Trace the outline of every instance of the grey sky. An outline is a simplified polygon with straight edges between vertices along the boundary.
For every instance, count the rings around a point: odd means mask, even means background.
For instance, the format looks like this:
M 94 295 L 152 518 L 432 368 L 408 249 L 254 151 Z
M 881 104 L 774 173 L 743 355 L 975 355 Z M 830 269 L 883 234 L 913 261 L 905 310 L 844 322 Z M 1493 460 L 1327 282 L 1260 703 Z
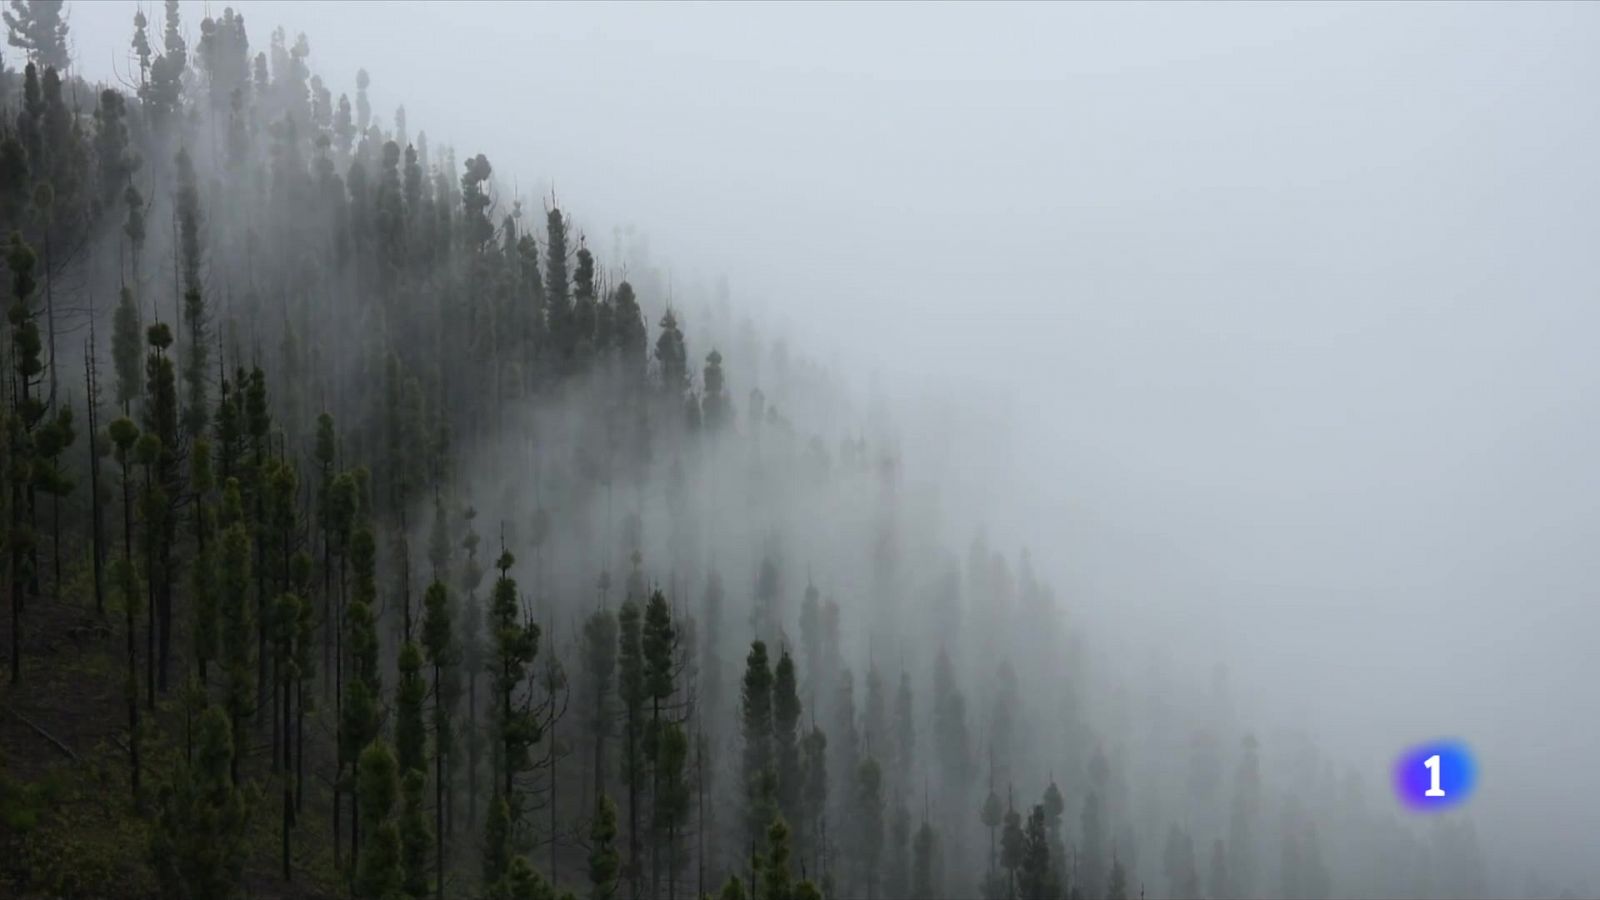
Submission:
M 1414 738 L 1460 734 L 1484 755 L 1480 823 L 1493 847 L 1600 881 L 1587 855 L 1600 835 L 1597 704 L 1600 561 L 1600 367 L 1594 350 L 1600 319 L 1600 105 L 1600 7 L 1594 4 L 781 6 L 308 4 L 241 3 L 257 48 L 278 23 L 311 36 L 313 67 L 340 93 L 365 66 L 383 119 L 403 100 L 412 127 L 489 159 L 531 199 L 551 185 L 592 234 L 632 222 L 685 279 L 728 274 L 735 298 L 862 383 L 875 370 L 903 400 L 908 441 L 953 440 L 937 473 L 993 532 L 1026 541 L 1059 574 L 1065 600 L 1096 625 L 1200 666 L 1227 655 L 1243 694 L 1282 717 L 1299 705 L 1308 729 L 1380 779 L 1389 754 Z M 130 3 L 72 4 L 76 49 L 91 77 L 127 70 Z M 926 412 L 949 399 L 963 409 L 953 421 L 1006 426 L 952 433 Z M 192 41 L 202 5 L 185 3 Z

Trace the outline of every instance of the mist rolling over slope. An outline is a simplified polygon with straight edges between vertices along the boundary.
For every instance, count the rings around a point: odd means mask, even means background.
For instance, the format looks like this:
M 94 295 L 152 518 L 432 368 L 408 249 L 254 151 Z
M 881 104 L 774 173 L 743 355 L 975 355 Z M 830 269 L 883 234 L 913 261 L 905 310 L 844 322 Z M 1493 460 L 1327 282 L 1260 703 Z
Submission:
M 28 897 L 973 898 L 1593 896 L 1600 825 L 1594 653 L 1597 518 L 1595 308 L 1597 10 L 1585 5 L 631 5 L 17 2 L 0 68 L 0 212 L 6 305 L 0 722 L 0 893 Z M 1452 811 L 1416 812 L 1396 797 L 1390 767 L 1403 752 L 1444 737 L 1467 743 L 1481 767 L 1477 792 Z

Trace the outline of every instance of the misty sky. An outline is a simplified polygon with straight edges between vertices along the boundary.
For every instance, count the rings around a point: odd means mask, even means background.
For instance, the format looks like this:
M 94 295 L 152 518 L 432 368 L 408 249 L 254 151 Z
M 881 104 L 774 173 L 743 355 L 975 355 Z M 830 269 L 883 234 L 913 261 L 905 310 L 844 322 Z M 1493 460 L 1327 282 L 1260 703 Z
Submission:
M 1412 740 L 1458 734 L 1483 756 L 1479 822 L 1495 860 L 1503 848 L 1600 882 L 1587 854 L 1600 836 L 1599 704 L 1600 548 L 1600 302 L 1600 7 L 1595 4 L 999 6 L 407 5 L 240 3 L 257 49 L 277 23 L 311 36 L 312 64 L 338 95 L 367 67 L 379 116 L 405 102 L 411 129 L 492 159 L 502 186 L 536 203 L 551 186 L 605 255 L 613 225 L 635 224 L 684 284 L 728 275 L 735 302 L 863 387 L 874 372 L 895 396 L 911 462 L 1000 539 L 1028 543 L 1054 573 L 1071 613 L 1133 649 L 1132 674 L 1159 647 L 1175 669 L 1228 658 L 1242 701 L 1302 726 L 1379 780 L 1391 755 Z M 77 3 L 70 14 L 77 54 L 91 78 L 129 72 L 130 3 Z M 203 6 L 185 3 L 192 47 Z

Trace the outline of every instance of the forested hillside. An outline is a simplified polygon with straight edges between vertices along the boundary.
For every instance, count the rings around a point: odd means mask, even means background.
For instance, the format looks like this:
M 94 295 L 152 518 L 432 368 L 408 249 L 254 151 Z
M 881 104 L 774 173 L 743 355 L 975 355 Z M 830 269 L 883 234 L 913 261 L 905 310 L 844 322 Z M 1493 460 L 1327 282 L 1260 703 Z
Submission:
M 74 75 L 62 3 L 12 0 L 0 87 L 0 218 L 9 340 L 3 343 L 4 686 L 0 694 L 0 895 L 26 897 L 259 897 L 992 898 L 1471 896 L 1487 889 L 1472 825 L 1449 817 L 1418 831 L 1389 812 L 1382 781 L 1264 728 L 1233 700 L 1223 669 L 1157 698 L 1126 689 L 1085 662 L 1094 641 L 1024 547 L 996 547 L 931 485 L 905 480 L 895 433 L 831 371 L 740 314 L 735 290 L 675 290 L 638 236 L 589 233 L 564 196 L 514 196 L 510 167 L 371 103 L 359 60 L 318 66 L 309 37 L 270 30 L 232 8 L 186 23 L 177 4 L 129 15 L 133 84 L 93 85 Z M 1042 562 L 1071 549 L 1034 547 Z

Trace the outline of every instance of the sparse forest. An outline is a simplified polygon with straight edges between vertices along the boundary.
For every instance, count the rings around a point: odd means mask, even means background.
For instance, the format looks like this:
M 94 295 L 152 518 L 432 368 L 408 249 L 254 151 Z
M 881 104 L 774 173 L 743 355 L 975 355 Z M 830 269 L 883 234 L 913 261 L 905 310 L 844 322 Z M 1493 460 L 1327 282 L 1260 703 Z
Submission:
M 563 196 L 514 197 L 507 165 L 370 102 L 368 73 L 317 64 L 312 36 L 270 30 L 234 7 L 190 23 L 175 2 L 128 10 L 133 85 L 90 84 L 75 74 L 62 2 L 10 0 L 0 88 L 0 221 L 7 311 L 0 458 L 5 610 L 0 625 L 0 895 L 20 897 L 591 898 L 1121 900 L 1143 897 L 1467 897 L 1487 891 L 1484 857 L 1467 819 L 1405 823 L 1380 802 L 1384 786 L 1308 746 L 1278 744 L 1234 702 L 1223 669 L 1157 698 L 1127 692 L 1085 662 L 1088 634 L 1025 548 L 991 546 L 980 526 L 901 475 L 902 447 L 820 362 L 741 318 L 734 288 L 674 289 L 638 234 L 591 234 Z

